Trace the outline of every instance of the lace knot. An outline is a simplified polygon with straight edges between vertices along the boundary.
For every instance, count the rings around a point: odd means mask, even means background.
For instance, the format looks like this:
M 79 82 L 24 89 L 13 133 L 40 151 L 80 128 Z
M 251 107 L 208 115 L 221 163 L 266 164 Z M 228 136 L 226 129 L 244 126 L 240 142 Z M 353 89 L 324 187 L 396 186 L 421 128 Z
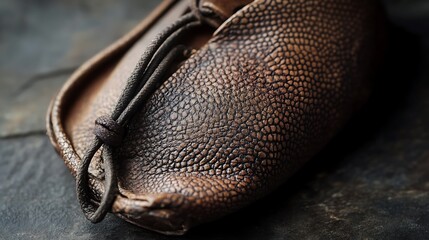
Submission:
M 124 128 L 110 117 L 108 116 L 101 116 L 96 119 L 95 124 L 94 134 L 105 144 L 110 146 L 115 147 L 120 145 L 122 141 L 124 133 Z

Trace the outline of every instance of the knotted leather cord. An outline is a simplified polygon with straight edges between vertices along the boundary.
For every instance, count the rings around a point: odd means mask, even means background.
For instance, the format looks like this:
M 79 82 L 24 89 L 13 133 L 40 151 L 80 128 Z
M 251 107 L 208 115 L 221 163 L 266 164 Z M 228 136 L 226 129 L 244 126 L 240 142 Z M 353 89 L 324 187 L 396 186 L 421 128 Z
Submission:
M 124 133 L 124 126 L 149 98 L 165 78 L 165 74 L 177 58 L 181 56 L 187 55 L 191 52 L 183 45 L 175 46 L 177 44 L 176 40 L 195 27 L 201 25 L 201 21 L 194 14 L 190 13 L 183 16 L 157 36 L 147 49 L 129 78 L 125 87 L 111 115 L 97 118 L 94 131 L 95 137 L 86 153 L 81 161 L 77 172 L 76 181 L 76 190 L 81 207 L 87 219 L 94 223 L 101 221 L 110 209 L 118 193 L 118 184 L 113 156 L 114 148 L 121 144 Z M 92 198 L 91 190 L 89 186 L 89 165 L 95 154 L 101 147 L 103 146 L 102 158 L 104 162 L 105 181 L 104 184 L 104 193 L 99 205 L 94 204 Z

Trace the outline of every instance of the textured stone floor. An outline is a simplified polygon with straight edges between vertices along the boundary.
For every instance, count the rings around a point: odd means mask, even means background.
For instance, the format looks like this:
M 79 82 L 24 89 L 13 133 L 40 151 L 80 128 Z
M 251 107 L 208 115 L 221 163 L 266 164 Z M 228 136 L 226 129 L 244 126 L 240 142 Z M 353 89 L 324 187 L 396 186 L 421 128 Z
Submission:
M 380 70 L 370 101 L 324 151 L 312 160 L 288 182 L 272 194 L 245 209 L 215 222 L 198 227 L 185 236 L 173 239 L 417 239 L 427 239 L 429 234 L 429 45 L 427 23 L 418 20 L 427 19 L 429 6 L 425 1 L 414 0 L 415 4 L 409 8 L 400 1 L 386 1 L 389 16 L 400 28 L 391 28 L 385 66 Z M 94 225 L 86 221 L 81 213 L 75 196 L 73 179 L 45 136 L 44 117 L 50 99 L 75 68 L 88 58 L 126 32 L 152 9 L 157 1 L 124 0 L 64 1 L 44 0 L 26 1 L 2 0 L 0 7 L 0 239 L 85 239 L 89 238 L 154 239 L 168 239 L 172 238 L 143 230 L 110 215 L 102 223 Z M 408 28 L 413 35 L 401 29 Z

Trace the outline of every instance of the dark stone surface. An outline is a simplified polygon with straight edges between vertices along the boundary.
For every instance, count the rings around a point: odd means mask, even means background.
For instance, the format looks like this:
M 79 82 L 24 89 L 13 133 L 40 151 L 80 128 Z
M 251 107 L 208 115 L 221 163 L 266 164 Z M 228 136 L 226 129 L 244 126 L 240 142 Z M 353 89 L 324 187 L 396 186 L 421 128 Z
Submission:
M 421 34 L 429 35 L 429 1 L 425 0 L 381 0 L 384 4 L 386 11 L 393 22 L 413 32 Z
M 0 239 L 70 239 L 107 238 L 136 239 L 385 239 L 429 239 L 429 40 L 395 29 L 390 37 L 389 49 L 385 66 L 380 70 L 371 99 L 367 105 L 329 145 L 325 150 L 307 164 L 289 181 L 269 196 L 238 212 L 215 222 L 206 224 L 193 230 L 183 237 L 169 237 L 143 230 L 110 215 L 102 223 L 94 225 L 86 221 L 79 208 L 74 191 L 74 181 L 60 158 L 56 155 L 44 133 L 44 115 L 50 98 L 76 66 L 125 32 L 152 9 L 156 1 L 62 1 L 21 1 L 5 0 L 0 3 Z M 409 18 L 394 17 L 401 26 L 409 26 Z M 424 28 L 411 24 L 413 33 L 427 32 Z M 393 1 L 386 1 L 391 8 L 403 3 Z M 425 7 L 424 1 L 415 1 Z

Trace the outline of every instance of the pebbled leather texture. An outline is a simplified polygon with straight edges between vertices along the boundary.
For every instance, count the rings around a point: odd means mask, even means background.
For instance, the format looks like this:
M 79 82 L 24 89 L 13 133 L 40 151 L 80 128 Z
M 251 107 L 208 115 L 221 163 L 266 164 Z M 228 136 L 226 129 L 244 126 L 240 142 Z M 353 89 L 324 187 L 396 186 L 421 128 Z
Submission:
M 374 62 L 376 42 L 375 25 L 376 8 L 372 0 L 256 0 L 244 7 L 223 23 L 206 44 L 181 65 L 152 96 L 146 106 L 132 119 L 122 143 L 115 152 L 114 158 L 119 168 L 119 194 L 111 210 L 120 217 L 137 225 L 167 234 L 182 234 L 195 225 L 221 217 L 243 207 L 268 193 L 281 184 L 325 145 L 366 98 Z M 73 174 L 91 139 L 95 119 L 111 111 L 133 67 L 126 62 L 137 51 L 110 55 L 109 61 L 91 60 L 94 64 L 72 77 L 54 101 L 48 116 L 48 127 L 51 139 Z M 98 199 L 103 191 L 103 164 L 98 153 L 90 168 L 94 196 Z M 74 83 L 77 79 L 91 82 L 97 74 L 107 79 L 93 84 Z M 153 22 L 167 11 L 165 6 Z M 138 37 L 133 38 L 137 39 L 127 43 L 128 49 L 136 42 Z M 114 64 L 115 57 L 121 59 L 118 64 Z M 103 66 L 111 68 L 103 72 Z M 122 52 L 128 51 L 124 46 Z

